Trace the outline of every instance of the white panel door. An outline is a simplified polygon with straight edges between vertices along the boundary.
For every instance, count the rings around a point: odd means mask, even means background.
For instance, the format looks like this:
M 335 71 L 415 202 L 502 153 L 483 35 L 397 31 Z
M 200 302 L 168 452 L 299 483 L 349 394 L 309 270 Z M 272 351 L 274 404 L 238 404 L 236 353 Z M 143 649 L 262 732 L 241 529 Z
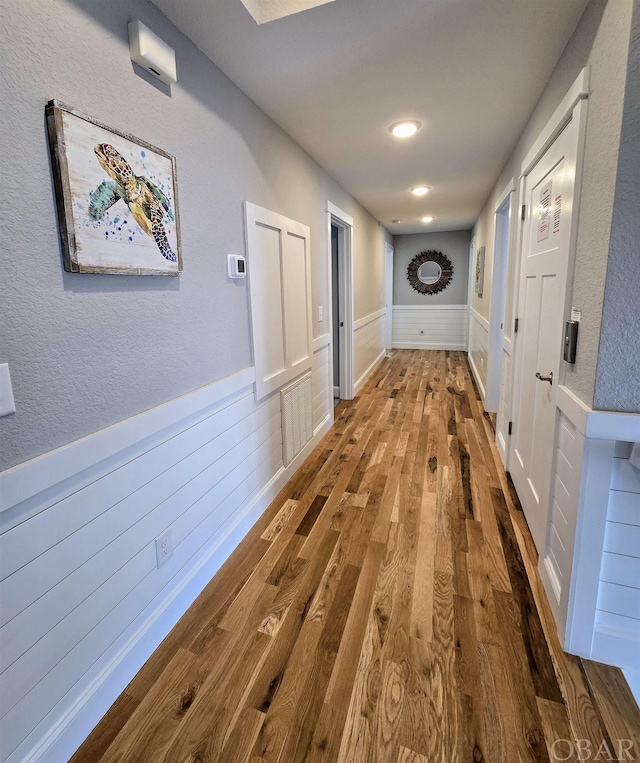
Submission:
M 540 552 L 544 549 L 547 532 L 556 422 L 556 392 L 560 379 L 565 303 L 572 234 L 572 221 L 579 125 L 577 119 L 573 118 L 542 156 L 524 180 L 524 201 L 526 205 L 526 218 L 524 222 L 518 305 L 519 330 L 516 339 L 517 364 L 514 409 L 514 429 L 511 440 L 510 471 L 536 545 Z
M 247 202 L 246 206 L 247 244 L 253 350 L 256 373 L 256 396 L 258 400 L 275 391 L 310 369 L 312 364 L 311 290 L 310 276 L 309 227 Z

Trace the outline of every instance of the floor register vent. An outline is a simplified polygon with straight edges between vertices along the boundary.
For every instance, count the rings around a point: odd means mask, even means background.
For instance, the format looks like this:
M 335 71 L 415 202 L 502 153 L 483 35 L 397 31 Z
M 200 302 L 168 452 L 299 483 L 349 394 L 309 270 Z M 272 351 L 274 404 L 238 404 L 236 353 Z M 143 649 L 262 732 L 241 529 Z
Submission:
M 281 401 L 283 444 L 283 458 L 285 466 L 289 464 L 302 449 L 313 435 L 312 418 L 311 385 L 311 373 L 308 373 L 280 391 Z

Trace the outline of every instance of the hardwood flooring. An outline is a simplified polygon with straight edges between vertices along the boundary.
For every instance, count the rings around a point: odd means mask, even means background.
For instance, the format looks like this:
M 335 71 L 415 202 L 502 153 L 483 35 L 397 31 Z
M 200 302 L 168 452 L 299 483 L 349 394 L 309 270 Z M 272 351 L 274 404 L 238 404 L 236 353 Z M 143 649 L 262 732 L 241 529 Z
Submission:
M 526 523 L 493 447 L 491 430 L 472 382 L 463 352 L 394 351 L 379 367 L 357 399 L 337 405 L 335 425 L 73 757 L 72 763 L 182 763 L 188 761 L 236 763 L 362 762 L 379 763 L 503 763 L 589 759 L 617 759 L 618 739 L 632 740 L 631 759 L 640 759 L 640 714 L 617 669 L 585 663 L 562 652 L 538 573 L 536 554 Z M 605 743 L 612 754 L 594 758 Z

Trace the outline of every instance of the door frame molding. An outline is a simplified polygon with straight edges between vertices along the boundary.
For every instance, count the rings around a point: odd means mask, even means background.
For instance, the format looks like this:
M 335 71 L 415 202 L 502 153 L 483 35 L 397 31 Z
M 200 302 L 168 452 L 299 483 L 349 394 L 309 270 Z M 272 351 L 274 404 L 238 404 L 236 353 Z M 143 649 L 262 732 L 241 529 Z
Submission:
M 394 269 L 394 246 L 385 240 L 385 293 L 386 313 L 385 322 L 386 344 L 386 349 L 391 349 L 393 342 L 393 291 Z
M 331 275 L 332 271 L 331 231 L 332 224 L 339 228 L 339 248 L 338 252 L 339 310 L 340 319 L 344 324 L 344 329 L 340 336 L 340 399 L 353 399 L 355 395 L 354 386 L 354 316 L 353 293 L 353 218 L 332 202 L 327 200 L 326 212 L 327 222 L 326 226 L 327 238 L 327 284 L 331 305 L 333 300 Z M 330 349 L 329 355 L 330 377 L 333 380 L 333 311 L 328 309 L 329 321 Z
M 468 358 L 471 364 L 471 348 L 470 344 L 471 330 L 471 320 L 472 300 L 474 277 L 475 267 L 476 237 L 474 234 L 469 243 L 469 256 L 468 273 L 467 296 L 467 309 L 466 332 L 466 345 Z
M 494 209 L 493 251 L 491 281 L 491 298 L 489 314 L 489 328 L 487 370 L 487 379 L 484 406 L 487 412 L 497 412 L 499 403 L 500 391 L 500 368 L 501 364 L 504 308 L 506 296 L 506 271 L 509 258 L 511 254 L 513 213 L 515 189 L 515 178 L 512 177 L 500 195 Z M 507 226 L 506 239 L 503 247 L 498 248 L 498 217 L 506 205 Z
M 580 101 L 588 98 L 590 94 L 590 67 L 584 67 L 567 93 L 541 132 L 522 162 L 520 180 L 531 171 L 540 158 L 555 140 L 573 115 L 574 108 Z

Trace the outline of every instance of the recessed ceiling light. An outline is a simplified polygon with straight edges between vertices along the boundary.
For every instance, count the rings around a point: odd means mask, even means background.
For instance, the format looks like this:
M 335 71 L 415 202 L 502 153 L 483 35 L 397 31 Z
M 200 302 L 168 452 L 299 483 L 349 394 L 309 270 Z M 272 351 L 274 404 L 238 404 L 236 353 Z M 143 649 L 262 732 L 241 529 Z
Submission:
M 396 224 L 401 222 L 401 220 L 399 219 L 396 219 L 392 220 L 392 223 L 396 223 Z
M 426 194 L 431 189 L 427 186 L 418 186 L 411 188 L 412 193 L 418 196 L 421 196 Z
M 413 120 L 408 120 L 406 121 L 396 123 L 390 126 L 390 130 L 395 137 L 402 138 L 406 138 L 414 135 L 421 126 L 420 122 Z
M 433 221 L 433 217 L 431 216 L 423 216 L 421 219 L 421 221 L 425 223 L 429 223 Z

